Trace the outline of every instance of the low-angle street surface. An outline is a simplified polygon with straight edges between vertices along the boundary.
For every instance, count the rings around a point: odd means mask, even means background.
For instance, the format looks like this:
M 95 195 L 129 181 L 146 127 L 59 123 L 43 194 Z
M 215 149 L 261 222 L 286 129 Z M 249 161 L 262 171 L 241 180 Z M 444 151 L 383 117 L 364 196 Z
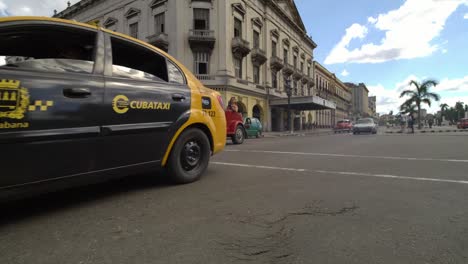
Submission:
M 227 144 L 225 151 L 212 159 L 209 169 L 200 181 L 185 185 L 171 185 L 165 181 L 163 175 L 131 175 L 124 179 L 40 196 L 3 206 L 0 223 L 0 263 L 263 263 L 468 263 L 468 143 L 466 133 L 391 135 L 382 133 L 377 135 L 356 135 L 348 134 L 296 137 L 274 137 L 248 140 L 242 145 Z

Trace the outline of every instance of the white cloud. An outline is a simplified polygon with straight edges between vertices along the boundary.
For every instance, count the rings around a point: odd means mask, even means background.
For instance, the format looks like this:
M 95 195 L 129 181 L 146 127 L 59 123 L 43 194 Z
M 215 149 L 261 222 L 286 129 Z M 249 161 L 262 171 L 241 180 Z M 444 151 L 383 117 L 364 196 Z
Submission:
M 341 75 L 345 77 L 349 75 L 350 74 L 345 68 L 341 73 Z
M 411 75 L 400 82 L 398 82 L 392 87 L 385 87 L 381 84 L 373 85 L 368 85 L 369 93 L 370 96 L 374 95 L 377 96 L 377 112 L 382 113 L 389 113 L 392 109 L 395 113 L 399 111 L 399 106 L 408 98 L 399 98 L 401 91 L 410 88 L 409 83 L 411 80 L 420 81 L 427 78 L 419 78 L 415 75 Z M 461 78 L 451 79 L 447 78 L 440 80 L 440 84 L 430 90 L 441 95 L 441 101 L 432 103 L 431 108 L 424 104 L 424 108 L 428 109 L 428 113 L 435 113 L 440 109 L 439 104 L 446 103 L 450 106 L 454 105 L 456 101 L 468 102 L 468 75 Z M 459 96 L 460 93 L 467 94 L 467 96 Z
M 373 17 L 368 17 L 368 22 L 372 24 L 375 24 L 377 21 L 377 19 Z
M 25 15 L 44 16 L 53 16 L 53 10 L 55 9 L 59 12 L 66 8 L 67 4 L 66 0 L 11 0 L 0 0 L 0 16 L 14 15 L 17 16 Z M 70 0 L 71 4 L 78 2 L 78 0 Z
M 442 52 L 444 54 L 445 54 L 449 51 L 446 49 L 442 49 L 441 53 Z
M 464 19 L 468 19 L 468 13 L 465 13 L 463 17 Z
M 448 18 L 460 5 L 468 2 L 465 0 L 448 0 L 444 1 L 436 0 L 406 0 L 404 4 L 399 8 L 377 16 L 368 18 L 371 28 L 384 32 L 386 36 L 377 43 L 365 43 L 360 47 L 349 51 L 349 45 L 352 39 L 366 37 L 368 30 L 366 26 L 355 23 L 349 27 L 339 43 L 335 46 L 325 60 L 325 64 L 330 64 L 350 62 L 361 63 L 378 63 L 391 60 L 416 58 L 428 56 L 441 47 L 437 44 L 430 43 L 437 37 L 443 29 Z

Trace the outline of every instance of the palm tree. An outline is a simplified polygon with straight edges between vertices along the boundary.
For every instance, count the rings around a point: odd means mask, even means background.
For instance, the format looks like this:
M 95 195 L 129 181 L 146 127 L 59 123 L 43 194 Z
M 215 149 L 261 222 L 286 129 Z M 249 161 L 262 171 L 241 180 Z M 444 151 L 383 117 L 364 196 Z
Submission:
M 409 114 L 415 116 L 413 115 L 417 113 L 417 105 L 412 102 L 407 101 L 400 106 L 400 110 L 401 114 Z
M 457 121 L 459 121 L 461 117 L 461 115 L 464 115 L 464 109 L 463 102 L 456 102 L 455 108 L 457 112 Z
M 405 90 L 400 94 L 400 98 L 406 96 L 411 97 L 404 103 L 416 103 L 417 110 L 418 114 L 418 128 L 421 129 L 421 103 L 427 104 L 430 108 L 432 102 L 431 99 L 438 101 L 440 100 L 440 96 L 437 94 L 429 91 L 430 87 L 434 87 L 438 85 L 438 82 L 434 80 L 426 80 L 421 83 L 413 80 L 409 84 L 410 88 L 413 84 L 415 86 L 415 90 Z
M 444 115 L 446 117 L 447 117 L 446 114 L 447 116 L 447 111 L 449 108 L 448 104 L 444 103 L 440 105 L 441 110 L 440 123 L 441 124 L 443 120 Z

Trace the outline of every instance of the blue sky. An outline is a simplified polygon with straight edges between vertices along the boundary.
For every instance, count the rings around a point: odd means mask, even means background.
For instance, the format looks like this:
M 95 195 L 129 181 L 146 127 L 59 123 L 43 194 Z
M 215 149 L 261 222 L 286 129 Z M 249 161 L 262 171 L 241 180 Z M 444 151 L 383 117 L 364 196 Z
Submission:
M 428 110 L 436 112 L 440 103 L 445 102 L 451 105 L 459 100 L 468 103 L 468 45 L 468 0 L 355 0 L 351 1 L 335 0 L 321 1 L 297 0 L 295 1 L 308 32 L 319 46 L 315 51 L 315 59 L 346 82 L 363 82 L 368 86 L 370 93 L 377 96 L 377 110 L 381 112 L 396 111 L 402 99 L 398 98 L 399 91 L 406 88 L 411 79 L 419 80 L 433 78 L 439 81 L 440 85 L 434 89 L 442 96 L 441 102 L 436 103 Z
M 314 53 L 315 59 L 346 82 L 364 82 L 372 94 L 377 96 L 377 112 L 386 113 L 391 110 L 398 111 L 398 106 L 404 99 L 399 98 L 398 93 L 407 87 L 410 80 L 422 80 L 426 78 L 433 78 L 441 82 L 434 90 L 442 96 L 441 102 L 435 103 L 428 111 L 432 112 L 437 111 L 439 103 L 447 103 L 452 106 L 459 100 L 468 103 L 468 44 L 468 0 L 326 0 L 297 0 L 295 1 L 308 32 L 319 46 Z M 67 0 L 0 0 L 0 16 L 13 15 L 39 15 L 52 16 L 54 8 L 59 11 L 65 9 Z M 70 0 L 72 5 L 78 0 Z

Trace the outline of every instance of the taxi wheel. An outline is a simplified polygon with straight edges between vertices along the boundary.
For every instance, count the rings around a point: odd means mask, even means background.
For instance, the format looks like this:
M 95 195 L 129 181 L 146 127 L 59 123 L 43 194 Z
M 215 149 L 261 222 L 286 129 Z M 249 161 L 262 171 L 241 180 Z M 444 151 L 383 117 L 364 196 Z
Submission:
M 183 184 L 193 182 L 199 179 L 208 166 L 211 151 L 209 139 L 207 137 L 204 132 L 198 129 L 190 129 L 183 132 L 176 142 L 168 160 L 168 171 L 171 178 L 175 183 Z
M 241 125 L 237 126 L 234 136 L 232 138 L 233 143 L 236 144 L 242 144 L 244 141 L 246 133 L 245 132 Z

